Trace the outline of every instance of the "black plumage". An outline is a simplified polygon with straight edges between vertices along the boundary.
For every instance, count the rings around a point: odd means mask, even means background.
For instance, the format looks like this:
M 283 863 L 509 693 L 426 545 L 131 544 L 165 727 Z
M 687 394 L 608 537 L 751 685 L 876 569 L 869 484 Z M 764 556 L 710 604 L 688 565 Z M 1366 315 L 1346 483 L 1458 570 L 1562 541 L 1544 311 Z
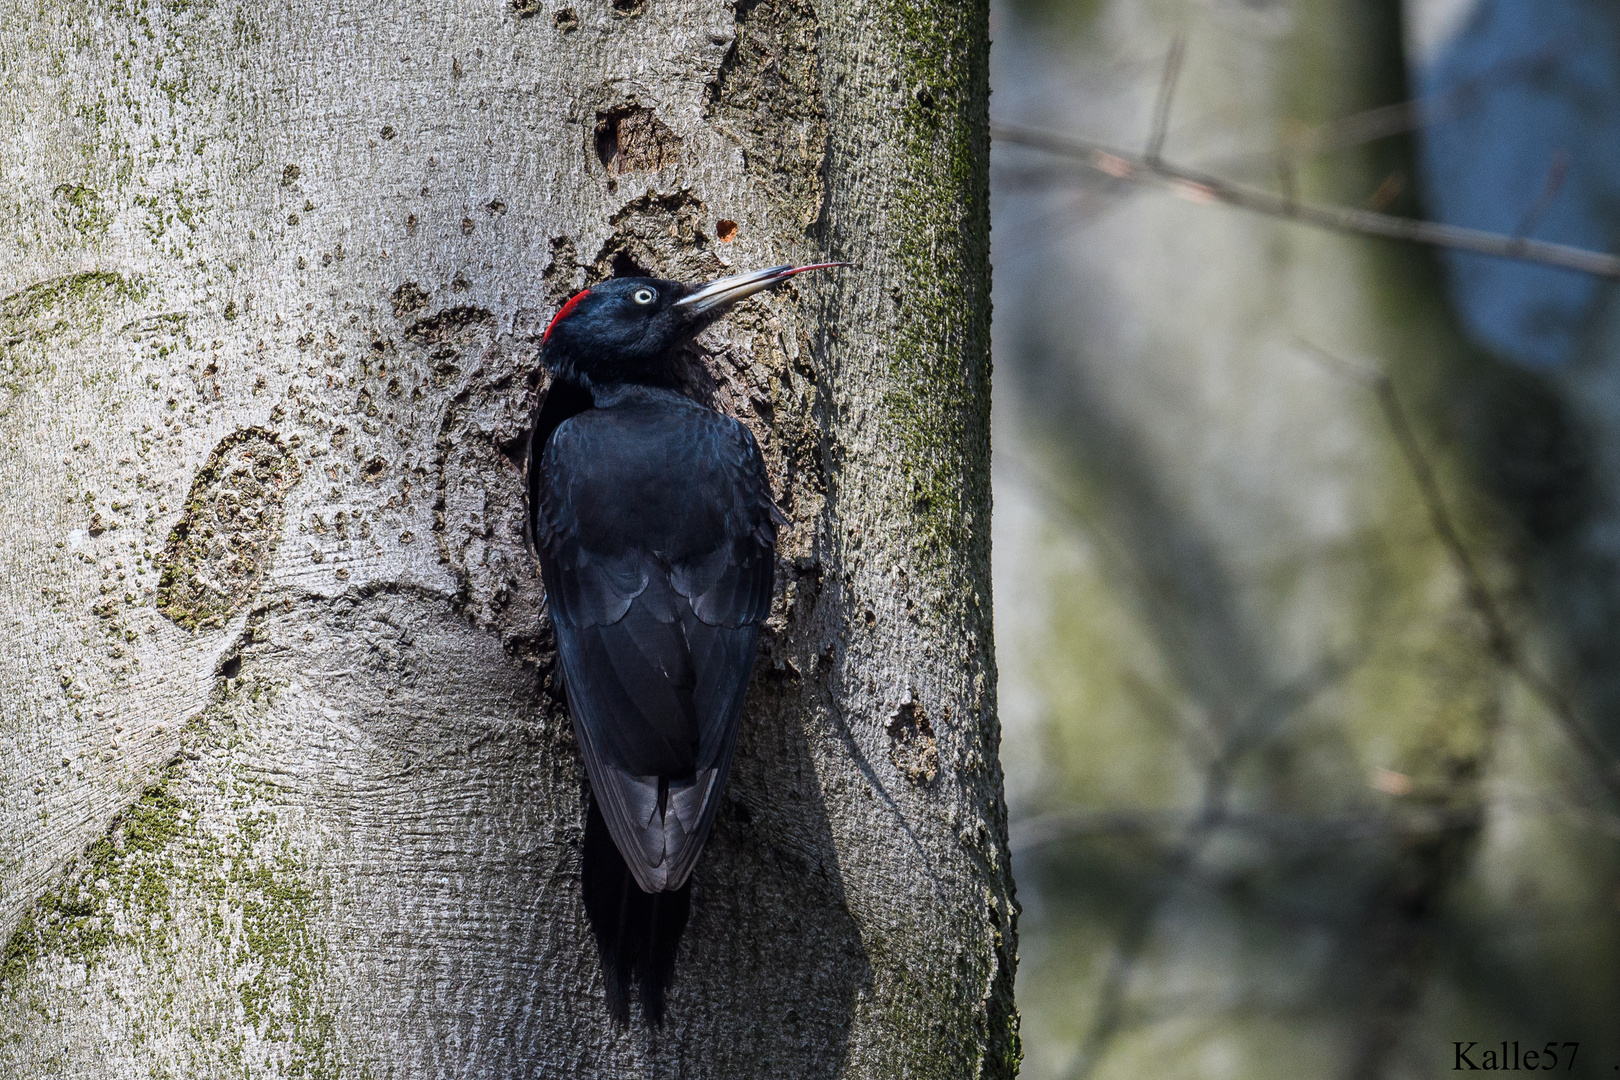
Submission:
M 689 879 L 716 815 L 731 760 L 760 626 L 770 610 L 778 522 L 759 448 L 748 428 L 676 391 L 675 349 L 738 299 L 778 283 L 805 268 L 779 267 L 698 287 L 649 278 L 615 279 L 579 293 L 562 308 L 547 331 L 541 355 L 553 377 L 531 432 L 527 484 L 531 541 L 541 564 L 569 705 L 591 786 L 582 875 L 586 907 L 600 949 L 610 1013 L 627 1022 L 630 984 L 637 981 L 645 1015 L 657 1024 L 690 904 Z

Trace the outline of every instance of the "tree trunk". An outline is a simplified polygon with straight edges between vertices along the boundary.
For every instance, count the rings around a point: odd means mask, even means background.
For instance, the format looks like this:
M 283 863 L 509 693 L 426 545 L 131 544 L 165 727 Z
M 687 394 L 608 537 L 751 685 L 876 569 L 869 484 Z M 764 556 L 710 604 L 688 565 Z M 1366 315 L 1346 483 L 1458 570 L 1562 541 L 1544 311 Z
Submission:
M 1012 1076 L 1017 1060 L 1013 943 L 989 620 L 987 18 L 983 3 L 772 0 L 526 0 L 377 7 L 134 0 L 46 10 L 12 0 L 0 22 L 0 244 L 4 638 L 0 643 L 0 939 L 0 1076 Z M 617 272 L 695 279 L 822 255 L 855 261 L 852 271 L 750 301 L 697 344 L 692 390 L 754 428 L 791 521 L 725 806 L 702 862 L 665 1028 L 611 1027 L 578 887 L 583 775 L 562 700 L 536 569 L 521 543 L 520 457 L 544 322 L 571 290 Z

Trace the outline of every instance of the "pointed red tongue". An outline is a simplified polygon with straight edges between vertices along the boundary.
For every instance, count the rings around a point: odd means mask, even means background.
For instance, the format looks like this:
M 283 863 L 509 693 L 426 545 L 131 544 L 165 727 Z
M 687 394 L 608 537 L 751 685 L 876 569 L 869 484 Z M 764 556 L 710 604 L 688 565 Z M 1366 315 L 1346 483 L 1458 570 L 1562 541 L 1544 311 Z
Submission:
M 570 314 L 575 307 L 592 291 L 587 288 L 574 295 L 561 307 L 548 324 L 542 339 L 542 346 L 547 342 L 552 331 L 560 321 Z

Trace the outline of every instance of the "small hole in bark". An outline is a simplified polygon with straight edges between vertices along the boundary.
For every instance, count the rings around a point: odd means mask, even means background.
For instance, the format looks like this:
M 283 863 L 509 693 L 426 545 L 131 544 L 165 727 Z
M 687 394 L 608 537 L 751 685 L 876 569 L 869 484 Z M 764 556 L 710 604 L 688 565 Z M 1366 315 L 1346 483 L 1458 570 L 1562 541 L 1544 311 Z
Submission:
M 577 30 L 579 26 L 578 16 L 572 8 L 566 8 L 554 13 L 553 21 L 556 28 L 565 33 Z
M 620 252 L 614 256 L 611 264 L 613 277 L 648 277 L 655 276 L 652 271 L 640 265 L 634 257 L 628 252 Z
M 396 318 L 401 318 L 428 305 L 430 294 L 421 289 L 417 282 L 404 282 L 390 296 Z
M 595 148 L 600 163 L 611 172 L 615 172 L 614 163 L 619 156 L 618 137 L 618 120 L 611 114 L 599 116 L 595 136 Z
M 730 220 L 721 220 L 716 223 L 716 231 L 717 239 L 723 243 L 728 243 L 735 239 L 738 231 L 737 223 Z
M 495 443 L 497 449 L 508 462 L 521 472 L 525 467 L 528 454 L 528 432 L 523 432 L 507 439 L 497 439 Z
M 632 104 L 598 113 L 595 131 L 595 148 L 598 159 L 611 177 L 634 171 L 653 171 L 678 163 L 681 140 L 647 108 Z
M 753 821 L 752 813 L 746 804 L 740 800 L 732 798 L 725 798 L 722 803 L 722 810 L 727 817 L 743 825 L 750 825 Z
M 242 657 L 238 654 L 230 657 L 224 661 L 219 670 L 219 677 L 227 679 L 233 679 L 239 675 L 242 664 Z
M 910 701 L 900 705 L 886 729 L 891 741 L 890 752 L 891 760 L 912 783 L 925 784 L 932 782 L 939 772 L 939 755 L 935 733 L 930 721 L 920 703 Z

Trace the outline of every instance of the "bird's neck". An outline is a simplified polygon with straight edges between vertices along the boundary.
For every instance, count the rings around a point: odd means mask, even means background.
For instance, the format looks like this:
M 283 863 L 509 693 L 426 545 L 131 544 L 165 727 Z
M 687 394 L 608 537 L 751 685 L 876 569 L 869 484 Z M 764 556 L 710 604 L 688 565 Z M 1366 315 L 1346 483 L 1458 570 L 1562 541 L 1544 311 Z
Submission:
M 679 390 L 669 386 L 651 385 L 638 382 L 615 382 L 617 383 L 594 384 L 589 391 L 595 408 L 608 409 L 641 403 L 654 399 L 683 398 Z
M 650 362 L 642 358 L 624 361 L 593 357 L 586 361 L 566 353 L 556 358 L 544 358 L 554 378 L 570 382 L 593 394 L 603 389 L 618 386 L 640 386 L 650 388 L 675 390 L 679 388 L 678 365 L 674 356 L 667 355 Z

